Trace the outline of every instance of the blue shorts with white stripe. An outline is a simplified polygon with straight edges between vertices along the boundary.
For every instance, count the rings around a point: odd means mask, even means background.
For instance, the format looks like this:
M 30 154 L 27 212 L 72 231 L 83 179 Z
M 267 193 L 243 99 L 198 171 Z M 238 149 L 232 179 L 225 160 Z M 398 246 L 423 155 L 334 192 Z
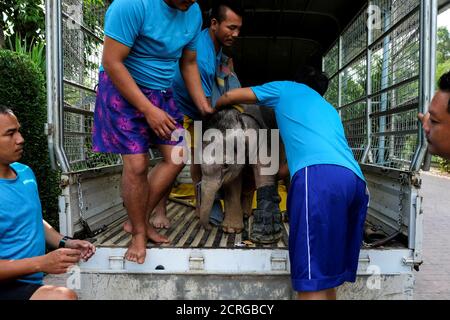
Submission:
M 355 282 L 361 244 L 369 199 L 369 195 L 365 182 L 349 169 L 335 165 L 316 165 L 300 169 L 293 177 L 289 191 L 287 207 L 290 227 L 289 242 L 289 248 L 292 284 L 295 291 L 302 292 L 319 291 L 336 287 L 347 281 Z

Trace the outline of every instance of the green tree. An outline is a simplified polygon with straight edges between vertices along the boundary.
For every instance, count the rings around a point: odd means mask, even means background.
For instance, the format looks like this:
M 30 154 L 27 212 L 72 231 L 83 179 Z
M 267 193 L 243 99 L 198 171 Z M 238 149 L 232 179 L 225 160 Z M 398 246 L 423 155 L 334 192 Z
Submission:
M 436 56 L 437 60 L 436 75 L 436 84 L 442 75 L 450 70 L 450 31 L 445 27 L 439 27 L 437 34 L 437 49 Z
M 436 83 L 442 75 L 450 70 L 450 31 L 445 27 L 439 27 L 437 34 L 437 49 L 436 56 L 437 60 L 436 79 Z
M 449 30 L 445 27 L 439 27 L 437 33 L 437 63 L 440 64 L 447 62 L 450 60 L 450 34 Z
M 58 172 L 51 169 L 49 156 L 47 152 L 47 138 L 44 132 L 44 125 L 47 121 L 46 109 L 45 86 L 45 81 L 42 73 L 38 66 L 27 56 L 19 53 L 8 50 L 0 50 L 0 100 L 4 104 L 13 109 L 22 125 L 22 133 L 26 142 L 24 148 L 25 152 L 21 162 L 30 166 L 36 174 L 44 218 L 54 226 L 58 226 L 58 196 L 60 193 Z
M 0 0 L 0 11 L 2 14 L 0 17 L 0 47 L 4 47 L 7 38 L 15 39 L 17 34 L 21 38 L 30 41 L 26 44 L 29 46 L 34 39 L 38 39 L 43 40 L 45 35 L 45 25 L 44 0 Z

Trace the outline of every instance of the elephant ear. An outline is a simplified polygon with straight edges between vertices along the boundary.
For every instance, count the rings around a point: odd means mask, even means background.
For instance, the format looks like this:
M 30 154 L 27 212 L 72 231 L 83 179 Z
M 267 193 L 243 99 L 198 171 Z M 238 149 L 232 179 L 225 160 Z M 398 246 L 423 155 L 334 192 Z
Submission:
M 234 72 L 232 59 L 228 57 L 224 54 L 222 54 L 220 62 L 216 70 L 215 82 L 213 84 L 211 96 L 211 102 L 212 106 L 215 106 L 218 99 L 225 93 L 233 89 L 241 88 L 241 84 L 237 76 Z
M 274 110 L 271 108 L 257 105 L 253 104 L 243 104 L 244 109 L 244 113 L 250 116 L 255 119 L 261 128 L 270 129 L 279 129 L 277 124 Z

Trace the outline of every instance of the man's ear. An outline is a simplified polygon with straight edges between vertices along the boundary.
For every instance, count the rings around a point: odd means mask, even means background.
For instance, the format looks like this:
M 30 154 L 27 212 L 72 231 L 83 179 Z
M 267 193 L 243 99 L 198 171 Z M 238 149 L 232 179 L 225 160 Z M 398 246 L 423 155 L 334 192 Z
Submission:
M 219 23 L 217 19 L 216 18 L 212 18 L 214 19 L 211 19 L 211 27 L 210 27 L 214 32 L 217 31 L 218 27 L 219 27 Z

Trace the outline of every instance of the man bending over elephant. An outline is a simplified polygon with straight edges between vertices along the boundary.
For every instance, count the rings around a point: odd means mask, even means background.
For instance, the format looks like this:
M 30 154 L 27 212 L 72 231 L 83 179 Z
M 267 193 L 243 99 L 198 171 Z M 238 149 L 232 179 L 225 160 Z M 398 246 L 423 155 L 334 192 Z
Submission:
M 250 88 L 235 89 L 223 95 L 216 104 L 216 110 L 222 107 L 242 103 L 257 103 L 274 108 L 282 139 L 285 145 L 289 169 L 292 178 L 288 196 L 288 208 L 290 228 L 289 245 L 292 284 L 300 299 L 336 299 L 336 288 L 346 281 L 355 282 L 361 242 L 369 197 L 364 176 L 348 145 L 340 118 L 334 107 L 322 97 L 328 86 L 328 80 L 326 76 L 312 67 L 304 67 L 298 72 L 295 81 L 278 81 Z

